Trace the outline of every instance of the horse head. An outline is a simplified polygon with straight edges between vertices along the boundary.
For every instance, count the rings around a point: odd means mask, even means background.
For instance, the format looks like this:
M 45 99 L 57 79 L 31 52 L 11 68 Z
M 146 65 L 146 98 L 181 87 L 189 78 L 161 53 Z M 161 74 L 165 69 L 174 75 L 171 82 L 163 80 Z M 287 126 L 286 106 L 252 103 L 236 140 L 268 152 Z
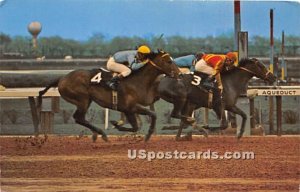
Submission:
M 255 58 L 251 58 L 253 59 L 242 59 L 239 63 L 238 68 L 242 69 L 243 70 L 247 71 L 252 74 L 252 75 L 269 82 L 269 83 L 273 83 L 276 81 L 276 77 L 272 74 L 262 62 Z
M 178 78 L 180 71 L 176 64 L 174 62 L 172 58 L 168 53 L 161 50 L 158 50 L 158 52 L 153 52 L 150 54 L 148 60 L 149 58 L 148 64 L 150 64 L 152 65 L 163 73 L 173 78 Z

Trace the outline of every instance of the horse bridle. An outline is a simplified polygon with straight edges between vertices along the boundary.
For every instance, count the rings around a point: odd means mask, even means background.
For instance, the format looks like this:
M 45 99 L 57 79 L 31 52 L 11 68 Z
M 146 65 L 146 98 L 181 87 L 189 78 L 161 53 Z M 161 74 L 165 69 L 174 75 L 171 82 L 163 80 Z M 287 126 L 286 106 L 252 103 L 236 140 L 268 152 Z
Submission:
M 244 67 L 237 67 L 252 74 L 255 76 L 257 75 L 257 74 L 250 70 Z M 264 80 L 267 79 L 267 78 L 270 72 L 271 74 L 271 72 L 269 69 L 268 71 L 264 76 L 263 78 Z M 260 61 L 256 60 L 255 60 L 254 64 L 257 65 L 257 63 Z
M 153 60 L 148 59 L 149 63 L 153 66 L 160 70 L 161 71 L 163 71 L 161 67 L 160 67 L 152 61 Z M 170 56 L 168 55 L 170 54 L 166 53 L 162 55 L 162 59 L 163 57 Z

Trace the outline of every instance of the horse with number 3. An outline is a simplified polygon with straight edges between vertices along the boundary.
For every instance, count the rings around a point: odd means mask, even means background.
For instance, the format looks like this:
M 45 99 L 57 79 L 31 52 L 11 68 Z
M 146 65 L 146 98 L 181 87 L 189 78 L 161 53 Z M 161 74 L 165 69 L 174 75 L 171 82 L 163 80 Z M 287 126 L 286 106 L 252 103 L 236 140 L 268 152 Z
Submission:
M 205 127 L 211 130 L 227 128 L 227 121 L 220 118 L 224 116 L 222 108 L 228 111 L 241 116 L 242 120 L 240 131 L 236 137 L 241 138 L 244 132 L 247 115 L 239 108 L 236 105 L 238 97 L 246 90 L 248 81 L 254 76 L 255 76 L 272 84 L 277 78 L 257 59 L 253 58 L 251 59 L 245 58 L 240 61 L 237 67 L 221 74 L 224 90 L 223 96 L 224 106 L 222 105 L 219 93 L 215 88 L 212 95 L 211 105 L 209 105 L 209 92 L 202 87 L 201 86 L 202 78 L 196 74 L 184 74 L 179 81 L 175 81 L 167 77 L 161 79 L 158 89 L 161 98 L 175 105 L 172 112 L 172 117 L 180 118 L 181 122 L 179 128 L 176 138 L 178 141 L 181 137 L 182 129 L 187 128 L 190 123 L 188 123 L 187 119 L 191 118 L 193 111 L 199 108 L 204 107 L 213 109 L 219 119 L 221 119 L 219 127 Z

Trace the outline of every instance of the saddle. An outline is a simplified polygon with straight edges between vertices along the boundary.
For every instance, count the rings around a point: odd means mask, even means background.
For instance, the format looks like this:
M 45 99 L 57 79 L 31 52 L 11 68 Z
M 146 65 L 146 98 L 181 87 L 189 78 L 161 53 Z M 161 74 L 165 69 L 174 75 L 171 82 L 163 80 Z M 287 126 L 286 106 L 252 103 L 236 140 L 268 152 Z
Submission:
M 191 84 L 202 90 L 206 91 L 208 94 L 208 107 L 211 108 L 212 106 L 212 104 L 213 98 L 215 94 L 219 94 L 219 91 L 217 83 L 215 79 L 212 81 L 208 81 L 208 79 L 209 75 L 201 72 L 197 72 L 195 71 L 194 73 L 190 73 L 193 75 L 193 80 L 192 78 Z
M 101 69 L 94 69 L 90 70 L 91 74 L 91 76 L 90 83 L 95 85 L 99 85 L 99 84 L 110 89 L 110 88 L 107 84 L 108 81 L 111 80 L 111 79 L 115 73 L 107 70 L 103 68 L 99 68 Z M 118 100 L 118 96 L 117 91 L 112 91 L 112 109 L 117 110 Z

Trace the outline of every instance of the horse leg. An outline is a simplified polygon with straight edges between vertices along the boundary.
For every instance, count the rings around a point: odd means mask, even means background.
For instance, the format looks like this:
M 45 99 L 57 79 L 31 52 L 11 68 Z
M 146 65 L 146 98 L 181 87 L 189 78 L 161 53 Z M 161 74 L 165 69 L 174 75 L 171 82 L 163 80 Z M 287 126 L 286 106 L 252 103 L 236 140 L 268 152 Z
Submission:
M 123 125 L 126 123 L 126 118 L 124 113 L 122 111 L 120 114 L 120 119 L 118 121 L 118 125 L 122 126 Z
M 217 116 L 220 121 L 220 125 L 219 129 L 223 130 L 227 128 L 228 126 L 228 121 L 226 120 L 225 109 L 225 105 L 224 101 L 221 101 L 219 106 L 218 104 L 215 109 L 214 107 L 214 110 Z
M 247 120 L 247 115 L 240 109 L 236 106 L 234 106 L 229 109 L 227 110 L 229 111 L 239 115 L 242 117 L 242 121 L 240 131 L 237 136 L 238 139 L 240 139 L 243 135 L 245 129 L 245 125 Z
M 150 138 L 154 131 L 157 117 L 156 118 L 156 113 L 153 111 L 139 104 L 136 104 L 134 111 L 135 109 L 136 113 L 143 115 L 147 115 L 150 116 L 151 120 L 151 122 L 148 132 L 145 136 L 145 142 L 147 142 Z
M 175 140 L 178 141 L 183 141 L 183 139 L 181 139 L 181 134 L 183 129 L 185 129 L 190 125 L 186 123 L 182 120 L 181 120 L 177 134 Z
M 185 101 L 175 101 L 173 105 L 173 109 L 170 116 L 173 118 L 180 119 L 181 119 L 182 115 L 181 117 L 181 111 L 184 106 Z
M 77 109 L 73 115 L 73 117 L 75 120 L 75 122 L 86 127 L 90 129 L 93 133 L 97 133 L 102 135 L 102 139 L 107 142 L 108 140 L 107 136 L 102 129 L 100 129 L 96 127 L 91 124 L 85 119 L 85 115 L 89 106 L 89 104 L 85 107 L 77 106 Z M 96 138 L 95 134 L 93 136 L 93 140 L 95 141 L 97 137 Z
M 137 114 L 136 113 L 137 124 L 138 122 L 138 127 L 142 127 L 143 123 L 141 117 Z
M 124 113 L 128 121 L 132 126 L 132 128 L 127 128 L 122 126 L 118 124 L 119 123 L 115 121 L 111 121 L 111 122 L 115 127 L 117 129 L 120 131 L 135 132 L 137 132 L 139 127 L 138 126 L 137 117 L 136 119 L 136 115 L 135 113 L 131 113 L 125 112 L 127 113 Z
M 202 134 L 206 137 L 208 136 L 207 132 L 202 128 L 198 128 L 197 124 L 196 122 L 192 123 L 193 128 L 194 129 L 189 132 L 183 137 L 181 137 L 182 128 L 183 129 L 185 129 L 191 124 L 184 121 L 181 121 L 178 132 L 176 136 L 176 140 L 179 141 L 188 141 L 192 140 L 192 135 L 194 131 L 196 131 Z M 192 116 L 193 112 L 198 108 L 194 103 L 186 102 L 185 106 L 182 112 L 182 114 L 188 116 Z
M 187 102 L 184 103 L 180 103 L 174 104 L 174 107 L 171 114 L 171 117 L 175 118 L 180 119 L 186 123 L 191 125 L 196 121 L 195 118 L 194 118 L 190 115 L 191 116 L 185 115 L 184 116 L 182 110 L 184 110 L 184 108 L 187 104 Z
M 188 128 L 188 125 L 193 125 L 191 124 L 195 123 L 195 119 L 193 117 L 192 119 L 192 114 L 195 107 L 193 104 L 187 101 L 184 105 L 181 110 L 181 114 L 180 117 L 181 121 L 179 126 L 165 126 L 161 129 L 164 130 L 177 130 L 178 128 L 178 131 L 177 135 L 181 135 L 180 131 L 181 133 L 183 128 L 184 129 Z M 186 124 L 188 124 L 184 126 L 181 126 L 181 123 Z
M 214 105 L 213 109 L 216 114 L 218 119 L 219 119 L 220 123 L 220 125 L 216 127 L 208 126 L 202 127 L 211 131 L 217 131 L 226 129 L 228 126 L 228 122 L 225 115 L 225 111 L 224 109 L 225 105 L 221 103 L 219 104 Z

